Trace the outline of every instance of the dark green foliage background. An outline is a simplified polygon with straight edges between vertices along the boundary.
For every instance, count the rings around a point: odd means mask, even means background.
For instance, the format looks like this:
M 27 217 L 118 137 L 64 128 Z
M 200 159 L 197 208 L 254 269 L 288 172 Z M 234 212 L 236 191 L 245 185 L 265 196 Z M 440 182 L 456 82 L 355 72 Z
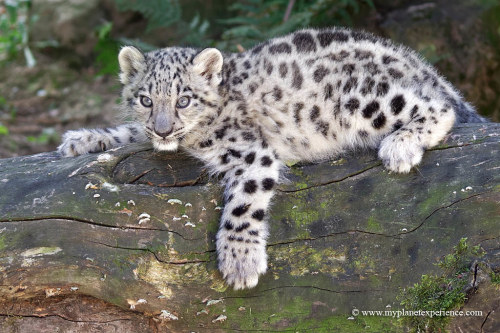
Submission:
M 151 0 L 144 6 L 145 2 L 136 0 L 114 0 L 118 9 L 122 11 L 131 11 L 139 14 L 148 22 L 143 32 L 147 34 L 162 29 L 168 29 L 173 33 L 169 39 L 170 45 L 187 45 L 197 47 L 213 46 L 225 51 L 237 52 L 247 49 L 264 40 L 291 32 L 298 29 L 312 26 L 317 27 L 340 25 L 349 26 L 353 24 L 352 15 L 358 14 L 362 10 L 375 8 L 372 0 L 281 0 L 203 1 Z M 116 38 L 111 35 L 112 22 L 108 22 L 98 28 L 99 42 L 96 47 L 99 61 L 102 67 L 102 72 L 111 74 L 118 71 L 116 57 L 107 57 L 110 50 L 115 53 L 118 44 L 132 44 L 146 51 L 154 49 L 161 45 L 151 45 L 140 38 L 131 39 L 120 37 Z
M 261 41 L 302 28 L 313 26 L 352 25 L 352 15 L 358 14 L 362 9 L 375 8 L 373 0 L 248 0 L 232 1 L 228 0 L 218 1 L 151 0 L 147 2 L 148 6 L 144 6 L 145 2 L 136 0 L 114 0 L 119 10 L 139 12 L 147 21 L 146 33 L 159 28 L 170 28 L 177 32 L 172 38 L 172 44 L 189 44 L 193 46 L 204 46 L 211 44 L 227 51 L 239 51 L 236 45 L 240 45 L 247 48 Z

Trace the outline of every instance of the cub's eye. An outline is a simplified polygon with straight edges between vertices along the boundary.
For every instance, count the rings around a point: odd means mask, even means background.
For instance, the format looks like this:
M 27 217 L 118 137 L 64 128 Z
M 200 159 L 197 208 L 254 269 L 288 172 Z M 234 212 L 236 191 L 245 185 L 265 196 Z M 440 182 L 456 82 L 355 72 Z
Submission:
M 153 102 L 152 101 L 149 97 L 145 96 L 141 96 L 140 98 L 140 102 L 143 106 L 148 108 L 152 106 Z
M 177 107 L 182 108 L 186 108 L 190 103 L 190 98 L 186 96 L 183 96 L 179 98 L 177 102 Z

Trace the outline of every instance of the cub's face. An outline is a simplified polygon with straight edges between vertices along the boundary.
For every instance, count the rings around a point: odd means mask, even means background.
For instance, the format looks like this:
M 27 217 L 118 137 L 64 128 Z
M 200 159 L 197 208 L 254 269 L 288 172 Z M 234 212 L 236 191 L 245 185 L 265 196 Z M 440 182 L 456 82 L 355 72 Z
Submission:
M 172 151 L 177 149 L 182 139 L 190 134 L 204 119 L 217 114 L 220 102 L 218 87 L 221 81 L 221 73 L 223 61 L 221 53 L 216 49 L 206 49 L 200 52 L 189 48 L 168 48 L 144 54 L 134 47 L 124 47 L 119 53 L 119 60 L 121 72 L 120 79 L 124 86 L 122 94 L 125 107 L 134 114 L 136 120 L 144 125 L 147 134 L 156 149 Z

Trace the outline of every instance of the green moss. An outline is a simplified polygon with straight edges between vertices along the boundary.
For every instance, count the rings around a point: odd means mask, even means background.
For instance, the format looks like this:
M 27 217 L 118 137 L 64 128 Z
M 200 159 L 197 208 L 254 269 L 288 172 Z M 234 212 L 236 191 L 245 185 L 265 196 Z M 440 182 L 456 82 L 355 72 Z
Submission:
M 234 328 L 236 323 L 239 330 L 249 330 L 258 329 L 275 331 L 290 330 L 294 332 L 341 332 L 345 333 L 356 332 L 398 332 L 401 330 L 396 319 L 389 317 L 383 317 L 377 316 L 369 317 L 334 314 L 335 310 L 329 307 L 326 303 L 315 300 L 307 300 L 300 296 L 296 296 L 279 303 L 276 307 L 266 307 L 264 311 L 250 308 L 244 299 L 236 300 L 226 307 L 226 313 L 229 320 L 224 324 L 226 328 Z
M 296 184 L 295 182 L 296 189 L 300 190 L 303 189 L 307 188 L 309 186 L 305 183 L 301 183 L 297 182 Z
M 313 222 L 319 219 L 319 212 L 316 210 L 308 210 L 310 209 L 303 210 L 301 207 L 297 206 L 297 208 L 291 210 L 290 212 L 290 216 L 295 223 L 296 226 L 298 230 L 305 230 L 304 227 L 311 224 Z
M 369 275 L 370 286 L 373 288 L 379 288 L 383 287 L 387 280 L 384 276 L 383 278 L 380 277 L 376 274 L 371 274 L 373 275 Z
M 492 283 L 498 286 L 500 286 L 500 273 L 495 273 L 493 270 L 490 274 L 491 282 Z
M 373 250 L 369 247 L 360 248 L 360 253 L 354 257 L 350 257 L 347 263 L 349 267 L 355 274 L 359 274 L 361 279 L 369 278 L 375 273 L 379 271 L 377 267 L 378 262 L 376 257 L 373 256 Z M 377 281 L 376 285 L 380 284 Z
M 402 291 L 398 298 L 401 302 L 402 307 L 407 311 L 447 311 L 455 309 L 463 305 L 466 298 L 466 294 L 464 290 L 472 273 L 470 272 L 469 267 L 473 260 L 485 254 L 479 246 L 471 247 L 467 244 L 466 238 L 462 238 L 454 249 L 453 253 L 445 256 L 437 265 L 444 270 L 443 275 L 423 275 L 420 282 Z M 409 327 L 411 332 L 433 332 L 444 331 L 451 317 L 442 316 L 424 317 L 420 316 L 410 317 L 401 317 L 402 324 Z
M 444 203 L 450 201 L 447 200 L 450 196 L 452 192 L 449 188 L 441 187 L 437 183 L 437 186 L 433 187 L 428 191 L 428 195 L 424 201 L 419 204 L 418 211 L 424 216 L 430 213 L 438 207 L 442 206 Z
M 219 221 L 220 217 L 218 215 L 216 216 L 215 216 L 207 222 L 206 229 L 207 233 L 217 234 L 219 227 Z
M 384 231 L 383 227 L 380 224 L 373 215 L 368 218 L 367 225 L 367 230 L 365 231 L 380 233 Z
M 364 273 L 373 271 L 375 268 L 375 261 L 368 255 L 361 255 L 358 260 L 356 260 L 352 261 L 354 268 L 355 272 L 359 274 L 363 274 Z
M 294 234 L 296 238 L 305 238 L 310 237 L 308 226 L 310 226 L 313 222 L 318 221 L 330 205 L 329 200 L 321 200 L 322 203 L 319 205 L 315 203 L 310 203 L 311 199 L 310 190 L 307 190 L 291 193 L 287 196 L 288 200 L 279 201 L 272 211 L 273 216 L 272 219 L 279 221 L 287 221 L 291 227 L 294 227 Z M 304 184 L 299 184 L 297 187 L 308 186 Z
M 320 322 L 313 319 L 306 319 L 301 321 L 298 325 L 293 327 L 298 331 L 312 330 L 320 333 L 325 332 L 341 332 L 345 333 L 374 332 L 400 332 L 400 328 L 397 327 L 398 324 L 396 320 L 390 317 L 380 317 L 376 316 L 358 317 L 349 320 L 347 316 L 331 316 Z
M 123 258 L 113 258 L 112 261 L 116 268 L 122 273 L 128 270 L 130 270 L 131 266 L 132 265 Z
M 308 247 L 307 245 L 299 246 L 293 244 L 276 247 L 272 247 L 268 251 L 273 258 L 269 264 L 278 266 L 278 270 L 281 267 L 285 267 L 290 270 L 289 276 L 303 276 L 307 274 L 315 274 L 320 273 L 327 274 L 331 276 L 345 271 L 343 266 L 346 260 L 346 251 L 339 251 L 331 248 L 319 249 Z
M 7 246 L 5 240 L 6 236 L 4 235 L 0 235 L 0 251 L 4 250 Z
M 302 177 L 304 176 L 302 168 L 298 167 L 291 167 L 290 169 L 290 173 L 292 173 L 292 174 L 297 176 Z

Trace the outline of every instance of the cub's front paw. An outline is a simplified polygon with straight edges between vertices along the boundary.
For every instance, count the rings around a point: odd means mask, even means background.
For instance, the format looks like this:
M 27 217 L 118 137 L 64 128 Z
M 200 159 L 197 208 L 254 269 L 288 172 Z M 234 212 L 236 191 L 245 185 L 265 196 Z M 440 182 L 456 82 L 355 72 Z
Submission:
M 64 134 L 62 139 L 62 143 L 57 149 L 62 156 L 67 157 L 77 156 L 90 153 L 94 153 L 103 151 L 107 149 L 111 146 L 109 139 L 97 133 L 94 133 L 88 130 L 78 130 L 74 131 L 69 131 Z
M 242 239 L 243 237 L 223 232 L 219 232 L 218 236 L 217 245 L 219 265 L 219 269 L 227 283 L 233 286 L 235 290 L 247 288 L 252 288 L 256 286 L 260 275 L 265 273 L 267 269 L 267 256 L 265 248 L 265 241 L 261 239 Z M 254 243 L 255 240 L 259 243 Z
M 411 169 L 413 167 L 417 165 L 421 162 L 424 151 L 423 147 L 417 142 L 413 136 L 395 132 L 382 140 L 379 150 L 378 155 L 388 170 L 400 173 L 408 173 Z

